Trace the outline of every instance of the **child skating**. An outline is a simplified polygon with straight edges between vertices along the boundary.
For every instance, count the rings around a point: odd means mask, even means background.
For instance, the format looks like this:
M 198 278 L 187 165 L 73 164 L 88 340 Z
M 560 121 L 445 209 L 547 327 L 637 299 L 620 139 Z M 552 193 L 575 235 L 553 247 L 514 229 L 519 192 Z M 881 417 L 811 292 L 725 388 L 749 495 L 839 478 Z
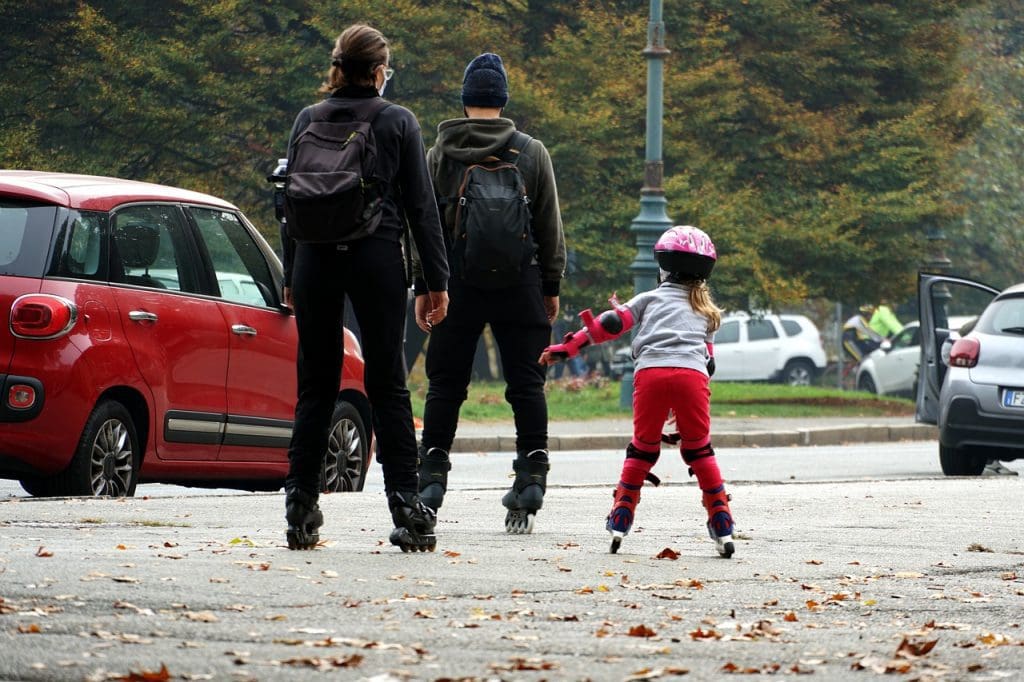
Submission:
M 612 536 L 611 552 L 615 554 L 632 525 L 642 486 L 648 480 L 657 485 L 658 479 L 650 472 L 660 454 L 663 427 L 670 412 L 674 414 L 681 454 L 702 491 L 702 502 L 708 513 L 707 529 L 720 555 L 727 558 L 734 554 L 733 522 L 723 481 L 710 440 L 710 399 L 709 378 L 714 372 L 713 337 L 721 322 L 721 311 L 712 300 L 706 283 L 718 256 L 709 235 L 692 226 L 676 226 L 664 232 L 653 249 L 661 272 L 661 284 L 653 290 L 640 293 L 623 305 L 612 296 L 612 308 L 595 318 L 589 309 L 579 314 L 586 327 L 566 336 L 561 343 L 548 346 L 540 357 L 541 364 L 552 364 L 577 355 L 582 347 L 612 340 L 637 327 L 631 348 L 635 363 L 633 403 L 634 429 L 606 525 Z

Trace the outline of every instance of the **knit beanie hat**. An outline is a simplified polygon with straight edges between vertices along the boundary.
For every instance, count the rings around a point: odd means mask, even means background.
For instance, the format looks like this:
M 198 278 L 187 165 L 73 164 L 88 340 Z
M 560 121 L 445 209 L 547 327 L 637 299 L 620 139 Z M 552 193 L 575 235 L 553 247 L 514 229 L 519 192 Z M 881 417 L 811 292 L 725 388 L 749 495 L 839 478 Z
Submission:
M 473 106 L 493 108 L 503 108 L 508 102 L 508 90 L 507 75 L 500 56 L 492 53 L 483 53 L 472 60 L 466 68 L 464 74 L 462 93 L 462 101 L 465 106 Z

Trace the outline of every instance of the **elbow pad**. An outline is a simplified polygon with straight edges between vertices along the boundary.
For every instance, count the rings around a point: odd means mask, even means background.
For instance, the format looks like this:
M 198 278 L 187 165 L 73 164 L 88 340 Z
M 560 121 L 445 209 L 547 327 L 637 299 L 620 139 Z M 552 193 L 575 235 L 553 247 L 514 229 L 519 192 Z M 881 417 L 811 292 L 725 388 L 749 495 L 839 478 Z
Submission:
M 594 343 L 601 343 L 618 338 L 634 326 L 634 320 L 631 311 L 625 306 L 619 305 L 616 299 L 612 297 L 611 301 L 613 305 L 613 309 L 603 312 L 596 320 L 589 309 L 580 312 L 580 317 L 584 323 L 588 334 Z

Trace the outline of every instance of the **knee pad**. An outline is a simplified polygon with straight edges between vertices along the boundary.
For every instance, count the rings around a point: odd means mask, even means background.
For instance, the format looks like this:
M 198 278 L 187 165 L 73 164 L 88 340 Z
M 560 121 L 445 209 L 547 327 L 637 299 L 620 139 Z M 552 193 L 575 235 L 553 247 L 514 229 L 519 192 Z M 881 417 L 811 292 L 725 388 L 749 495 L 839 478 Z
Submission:
M 626 453 L 627 467 L 629 460 L 636 460 L 644 463 L 637 468 L 642 469 L 644 474 L 644 480 L 656 486 L 660 485 L 660 478 L 653 474 L 650 470 L 659 458 L 660 452 L 655 453 L 642 451 L 630 443 L 626 449 Z
M 709 457 L 713 457 L 715 453 L 710 443 L 700 448 L 690 449 L 685 448 L 681 450 L 682 458 L 687 465 L 691 465 L 698 460 Z M 688 466 L 688 473 L 691 477 L 695 475 L 692 466 Z
M 716 455 L 710 443 L 700 448 L 690 449 L 682 448 L 682 456 L 685 463 L 690 464 L 699 459 Z

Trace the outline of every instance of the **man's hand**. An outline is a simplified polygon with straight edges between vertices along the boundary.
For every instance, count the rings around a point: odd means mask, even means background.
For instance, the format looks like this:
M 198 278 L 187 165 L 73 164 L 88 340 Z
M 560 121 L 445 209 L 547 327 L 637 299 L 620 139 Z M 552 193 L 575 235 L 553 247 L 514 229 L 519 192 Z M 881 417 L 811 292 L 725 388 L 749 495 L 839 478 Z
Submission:
M 545 296 L 543 302 L 549 323 L 553 323 L 557 318 L 559 310 L 559 296 Z
M 282 294 L 282 305 L 287 308 L 293 309 L 292 292 L 291 287 L 284 286 Z
M 429 333 L 433 326 L 443 321 L 446 317 L 449 299 L 446 290 L 417 296 L 415 300 L 415 318 L 417 326 L 425 332 Z

